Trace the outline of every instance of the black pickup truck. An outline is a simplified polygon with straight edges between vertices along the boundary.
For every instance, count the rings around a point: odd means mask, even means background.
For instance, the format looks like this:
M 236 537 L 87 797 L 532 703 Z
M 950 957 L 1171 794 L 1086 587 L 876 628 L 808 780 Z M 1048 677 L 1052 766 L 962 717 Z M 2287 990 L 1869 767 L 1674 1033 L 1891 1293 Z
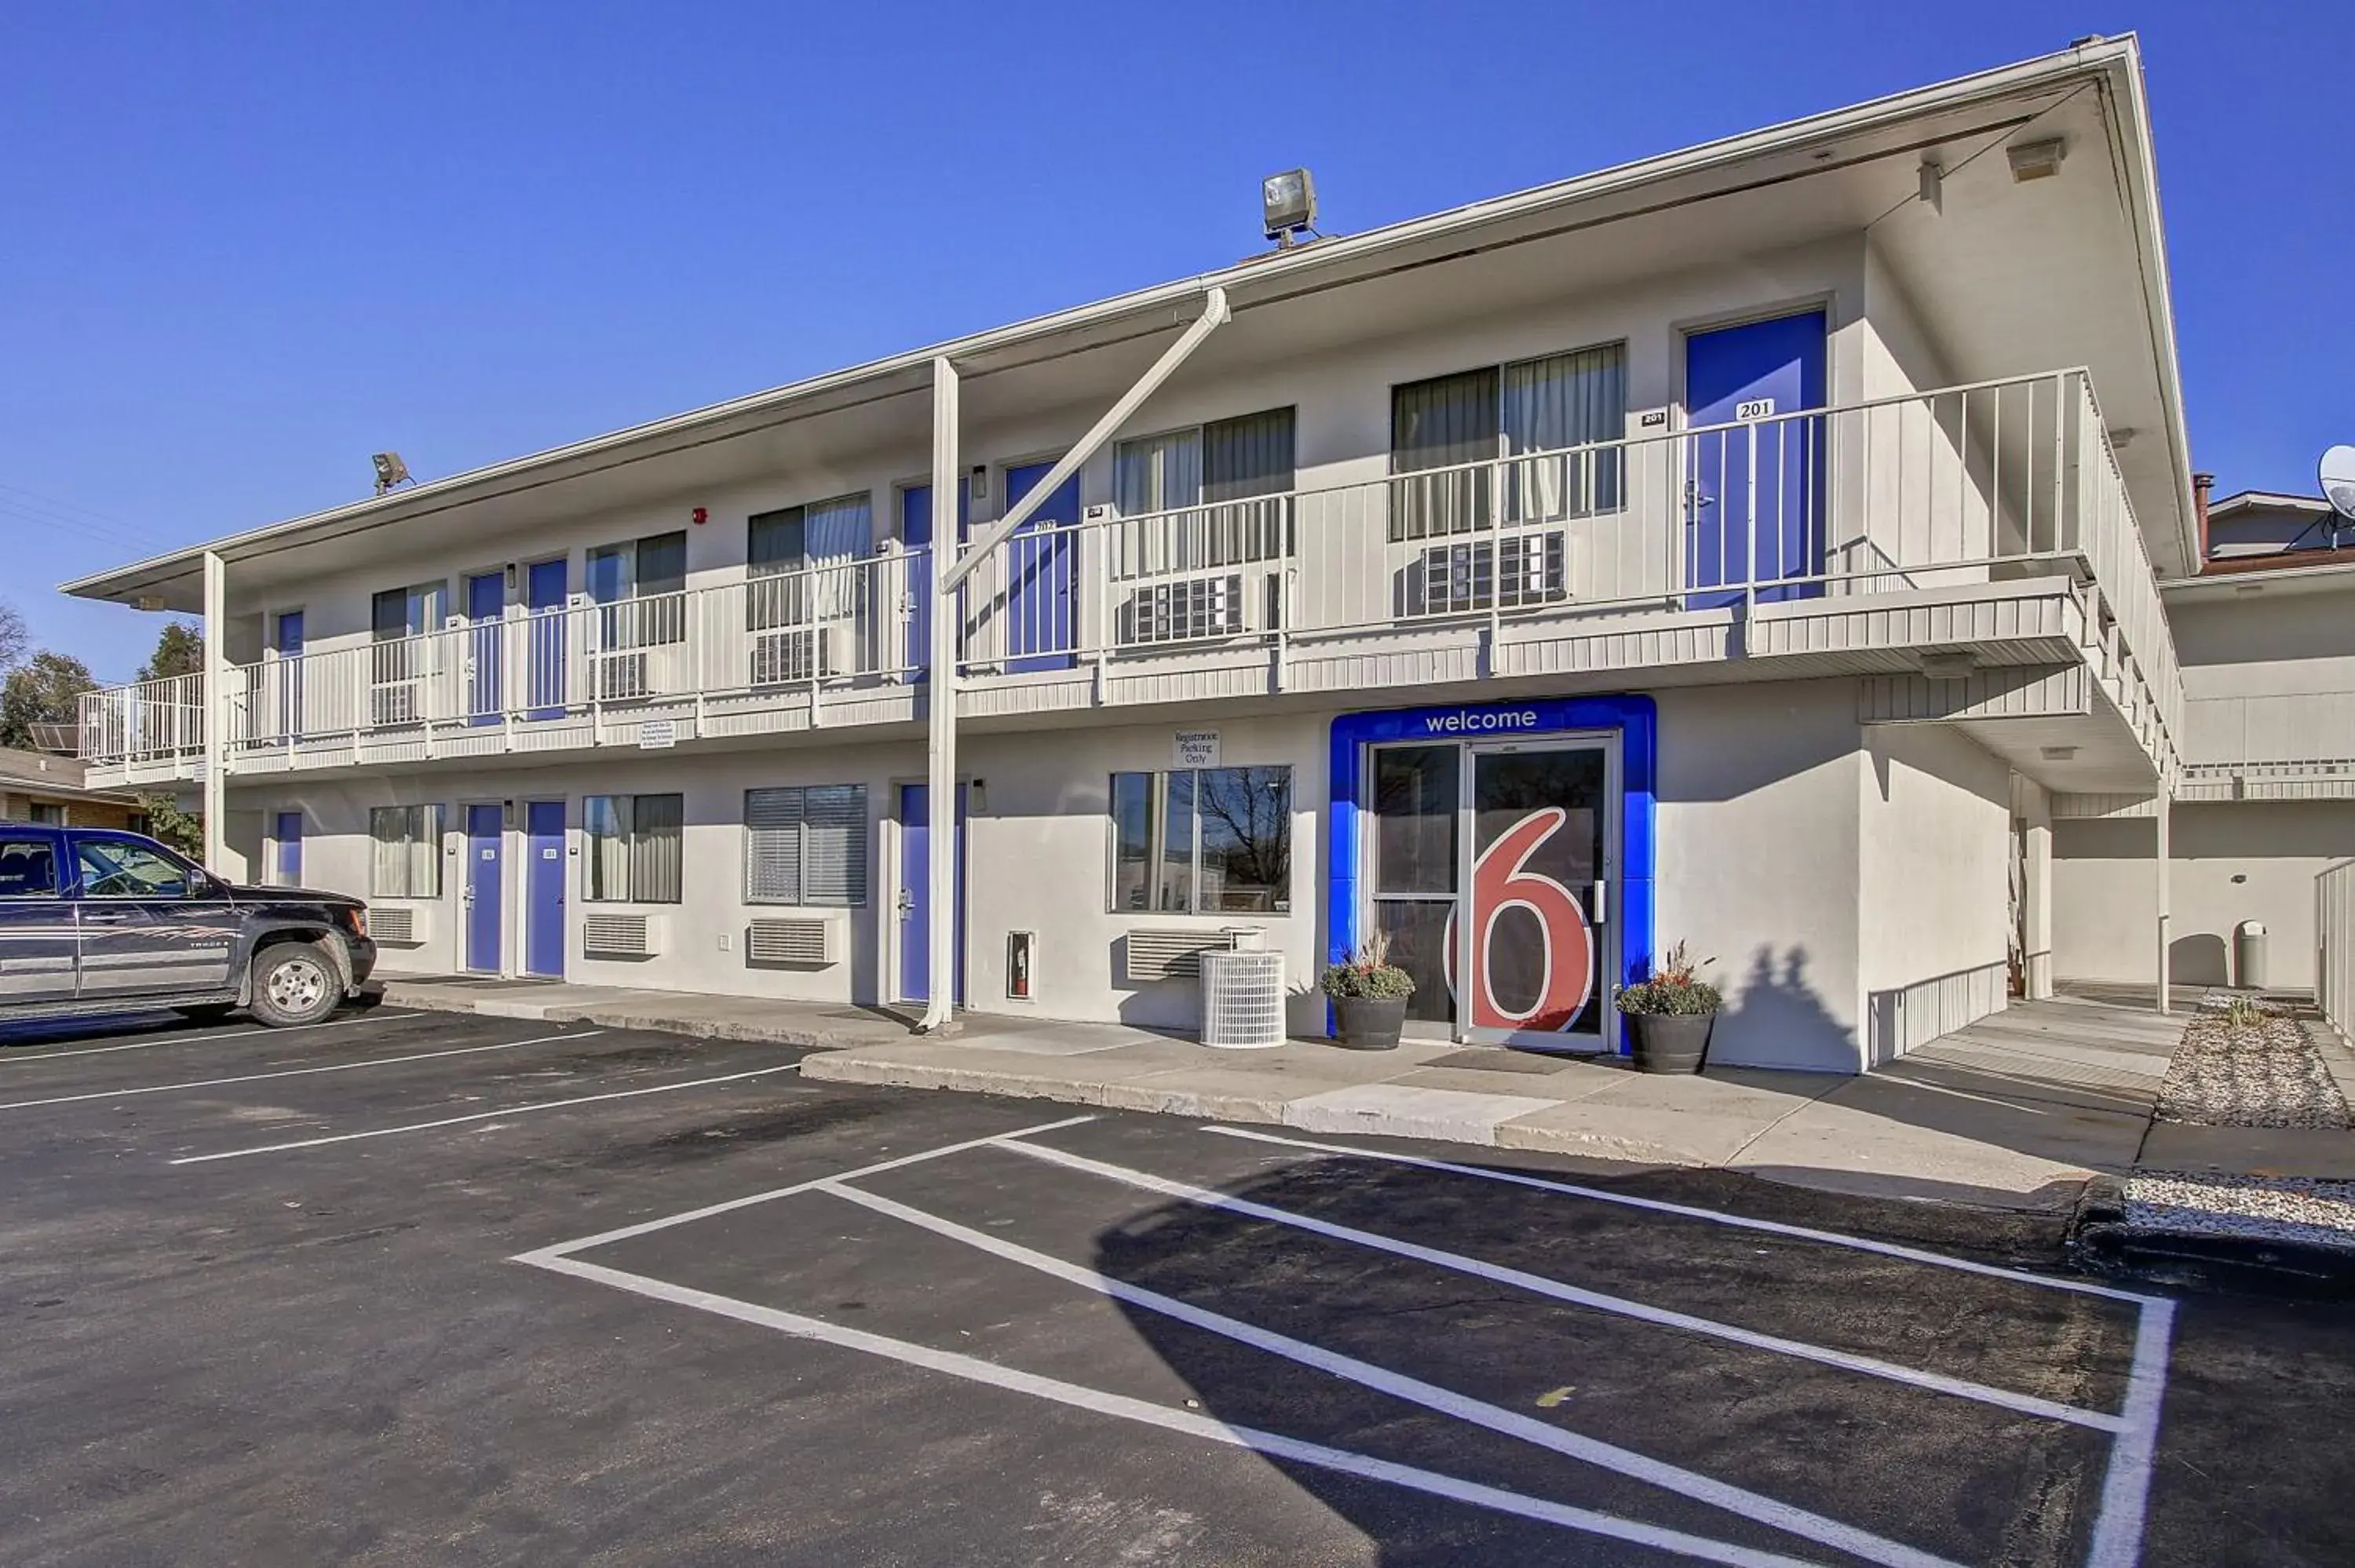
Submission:
M 376 961 L 362 901 L 346 895 L 292 888 L 231 885 L 153 839 L 124 832 L 0 822 L 0 1023 L 169 1008 L 195 1018 L 218 1017 L 242 1006 L 263 1023 L 287 1027 L 322 1020 L 365 980 Z

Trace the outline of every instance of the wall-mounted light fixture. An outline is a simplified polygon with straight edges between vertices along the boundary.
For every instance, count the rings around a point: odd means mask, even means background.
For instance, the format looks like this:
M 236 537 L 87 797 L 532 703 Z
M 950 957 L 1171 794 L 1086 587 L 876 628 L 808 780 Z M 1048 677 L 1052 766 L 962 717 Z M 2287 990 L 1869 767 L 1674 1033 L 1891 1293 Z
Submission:
M 2062 139 L 2051 138 L 2035 142 L 2014 144 L 2006 149 L 2014 183 L 2024 183 L 2056 175 L 2065 157 L 2066 144 Z

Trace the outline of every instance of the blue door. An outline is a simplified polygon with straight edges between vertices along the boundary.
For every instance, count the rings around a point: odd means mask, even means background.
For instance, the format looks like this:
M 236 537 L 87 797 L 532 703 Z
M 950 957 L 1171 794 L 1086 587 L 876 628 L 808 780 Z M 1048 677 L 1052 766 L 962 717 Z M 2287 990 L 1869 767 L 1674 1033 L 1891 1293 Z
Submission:
M 1822 526 L 1825 476 L 1824 419 L 1789 416 L 1824 407 L 1826 397 L 1826 317 L 1818 311 L 1692 334 L 1687 338 L 1686 399 L 1689 427 L 1722 426 L 1688 437 L 1689 477 L 1685 526 L 1688 587 L 1704 588 L 1756 583 L 1761 601 L 1820 596 L 1826 551 Z M 1689 607 L 1707 608 L 1737 602 L 1739 591 L 1688 595 Z
M 280 811 L 275 817 L 273 835 L 274 853 L 273 879 L 276 885 L 286 887 L 303 886 L 303 843 L 304 820 L 301 811 Z
M 527 845 L 525 971 L 531 975 L 561 979 L 564 961 L 565 802 L 561 800 L 528 801 L 526 806 Z
M 1074 592 L 1077 559 L 1076 529 L 1080 515 L 1078 478 L 1067 480 L 1003 546 L 1005 568 L 993 578 L 1006 584 L 1006 670 L 1010 673 L 1067 669 L 1076 664 Z M 1008 509 L 1028 495 L 1054 466 L 1050 462 L 1010 468 L 1006 475 Z
M 278 735 L 289 740 L 299 738 L 302 720 L 304 666 L 301 660 L 304 646 L 304 620 L 303 610 L 282 612 L 275 619 L 272 648 L 280 657 L 278 671 Z
M 464 966 L 468 970 L 496 974 L 501 968 L 503 927 L 503 807 L 478 804 L 466 807 L 466 867 L 464 885 L 465 924 Z
M 503 709 L 501 627 L 506 607 L 505 573 L 496 571 L 468 577 L 465 580 L 465 612 L 469 626 L 466 654 L 466 695 L 469 722 L 474 725 L 497 724 Z
M 561 716 L 566 697 L 566 625 L 563 614 L 567 597 L 568 569 L 564 558 L 535 563 L 527 568 L 526 605 L 529 618 L 527 628 L 527 718 L 544 719 Z
M 899 998 L 909 1002 L 930 1001 L 930 962 L 929 879 L 931 854 L 928 784 L 905 784 L 900 790 L 900 887 L 896 904 L 900 921 Z M 964 827 L 966 806 L 965 786 L 958 786 L 954 853 L 956 1001 L 962 1004 L 965 950 L 964 907 Z

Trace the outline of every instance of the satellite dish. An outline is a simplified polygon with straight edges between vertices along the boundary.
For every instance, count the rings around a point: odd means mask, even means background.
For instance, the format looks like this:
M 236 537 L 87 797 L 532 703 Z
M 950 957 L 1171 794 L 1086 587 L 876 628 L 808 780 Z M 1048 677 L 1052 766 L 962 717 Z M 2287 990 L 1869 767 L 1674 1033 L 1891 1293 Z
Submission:
M 2342 518 L 2355 522 L 2355 446 L 2339 445 L 2326 451 L 2319 463 L 2319 478 L 2323 494 Z

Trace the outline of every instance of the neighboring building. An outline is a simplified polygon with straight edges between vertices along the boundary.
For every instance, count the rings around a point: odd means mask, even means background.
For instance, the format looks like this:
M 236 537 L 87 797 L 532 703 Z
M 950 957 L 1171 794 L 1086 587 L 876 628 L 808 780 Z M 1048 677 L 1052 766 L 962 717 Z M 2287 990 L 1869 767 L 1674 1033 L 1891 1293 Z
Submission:
M 2355 855 L 2355 532 L 2318 499 L 2251 492 L 2218 503 L 2207 513 L 2211 556 L 2199 575 L 2162 583 L 2188 693 L 2183 762 L 2170 818 L 2173 977 L 2185 983 L 2241 983 L 2231 961 L 2235 929 L 2245 920 L 2264 926 L 2268 985 L 2306 990 L 2317 983 L 2316 873 Z M 2083 818 L 2056 823 L 2056 966 L 2064 976 L 2149 982 L 2156 952 L 2138 936 L 2154 910 L 2155 801 L 2138 799 L 2072 800 Z
M 1593 1048 L 1617 1040 L 1614 991 L 1680 939 L 1727 985 L 1717 1061 L 1854 1071 L 2051 983 L 2050 820 L 2055 800 L 2152 794 L 2179 762 L 2184 695 L 2156 578 L 2192 571 L 2199 553 L 2138 51 L 2117 39 L 1379 230 L 1329 240 L 224 539 L 69 584 L 79 595 L 201 610 L 221 674 L 101 692 L 85 702 L 84 752 L 107 781 L 186 785 L 207 768 L 225 866 L 367 895 L 388 964 L 868 1004 L 925 996 L 930 857 L 958 856 L 958 969 L 971 1007 L 1182 1027 L 1196 1020 L 1190 954 L 1249 926 L 1287 957 L 1297 1028 L 1322 1028 L 1318 967 L 1373 929 L 1419 974 L 1418 1026 L 1477 1041 Z M 935 540 L 1003 518 L 1211 299 L 1232 316 L 957 594 L 954 648 L 929 634 Z M 950 847 L 926 827 L 926 693 L 954 659 L 966 824 Z
M 85 779 L 89 765 L 78 758 L 0 747 L 0 821 L 26 821 L 57 825 L 89 826 L 148 831 L 148 818 L 140 798 L 133 792 L 87 788 Z

